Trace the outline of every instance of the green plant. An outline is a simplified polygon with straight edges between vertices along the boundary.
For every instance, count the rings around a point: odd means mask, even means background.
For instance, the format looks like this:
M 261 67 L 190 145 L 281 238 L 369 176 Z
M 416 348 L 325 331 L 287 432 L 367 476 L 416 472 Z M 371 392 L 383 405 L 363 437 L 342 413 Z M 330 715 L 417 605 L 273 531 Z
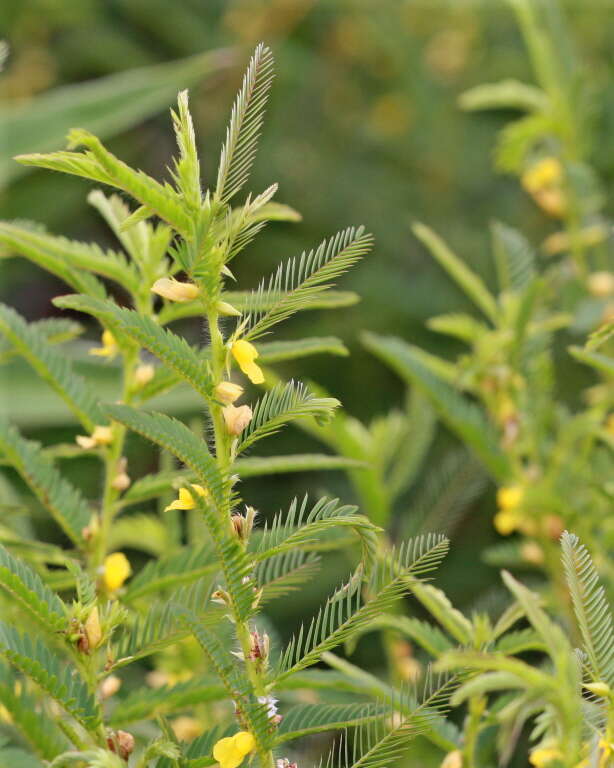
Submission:
M 231 261 L 269 220 L 296 219 L 292 209 L 272 202 L 276 186 L 234 208 L 230 202 L 245 184 L 254 156 L 272 76 L 272 53 L 261 44 L 255 51 L 233 109 L 214 187 L 202 192 L 199 161 L 186 91 L 180 94 L 173 121 L 179 149 L 169 182 L 161 183 L 115 158 L 91 132 L 73 129 L 68 140 L 73 151 L 20 156 L 21 163 L 76 175 L 120 190 L 140 205 L 133 212 L 120 197 L 96 190 L 88 196 L 121 242 L 122 253 L 50 235 L 32 224 L 0 223 L 0 239 L 5 247 L 57 275 L 79 293 L 56 298 L 56 306 L 92 315 L 102 326 L 102 345 L 90 351 L 96 356 L 121 361 L 122 381 L 118 404 L 101 403 L 57 346 L 81 331 L 77 323 L 60 319 L 28 323 L 8 305 L 0 308 L 5 359 L 20 354 L 63 400 L 87 434 L 77 435 L 77 446 L 39 446 L 7 422 L 0 423 L 0 446 L 5 462 L 18 472 L 34 499 L 52 515 L 66 536 L 66 549 L 33 540 L 9 517 L 2 531 L 0 566 L 5 618 L 0 628 L 0 652 L 6 661 L 0 697 L 35 754 L 54 765 L 116 766 L 126 759 L 139 766 L 237 766 L 247 754 L 268 767 L 290 739 L 331 729 L 359 730 L 351 763 L 378 766 L 402 751 L 409 739 L 431 728 L 454 685 L 454 678 L 427 679 L 422 695 L 408 685 L 397 695 L 322 708 L 300 704 L 278 715 L 275 696 L 286 688 L 312 688 L 308 670 L 419 584 L 447 553 L 444 536 L 419 536 L 376 558 L 377 526 L 357 510 L 333 500 L 292 502 L 288 512 L 257 528 L 255 510 L 247 504 L 241 512 L 240 474 L 275 471 L 285 461 L 285 470 L 356 465 L 352 461 L 325 456 L 280 457 L 261 464 L 242 458 L 243 451 L 296 419 L 329 420 L 340 403 L 293 381 L 271 387 L 252 408 L 236 404 L 244 389 L 228 377 L 234 362 L 257 385 L 266 379 L 259 365 L 318 352 L 344 353 L 337 339 L 305 339 L 292 343 L 260 341 L 277 324 L 298 312 L 336 301 L 331 283 L 370 250 L 371 236 L 351 227 L 283 265 L 253 292 L 226 291 Z M 262 606 L 313 576 L 319 550 L 348 544 L 332 534 L 348 531 L 360 541 L 360 556 L 351 578 L 330 596 L 318 614 L 279 653 L 260 626 Z M 194 662 L 203 674 L 158 692 L 139 686 L 121 704 L 108 707 L 119 682 L 115 674 L 132 664 L 143 679 L 142 660 L 170 649 L 195 655 L 189 636 L 199 645 L 205 661 Z M 206 424 L 195 427 L 142 407 L 154 396 L 184 381 L 195 390 L 206 410 Z M 129 430 L 149 439 L 186 468 L 177 471 L 167 458 L 161 472 L 132 481 L 125 449 Z M 90 499 L 59 471 L 55 459 L 91 455 L 103 464 L 100 500 Z M 207 729 L 187 745 L 176 736 L 167 717 L 194 705 Z M 164 326 L 173 319 L 205 316 L 208 345 L 197 347 Z M 126 584 L 132 567 L 118 546 L 140 540 L 157 554 Z M 131 504 L 162 497 L 160 514 L 125 514 Z M 120 286 L 129 306 L 115 302 L 102 278 Z M 151 720 L 135 737 L 125 729 L 126 723 Z M 339 679 L 320 674 L 318 684 L 335 688 Z M 179 498 L 167 505 L 163 500 L 174 488 Z M 33 699 L 44 717 L 31 718 Z M 223 317 L 237 319 L 233 329 L 222 323 Z M 211 711 L 206 704 L 218 701 L 227 705 Z M 155 293 L 166 300 L 156 307 Z

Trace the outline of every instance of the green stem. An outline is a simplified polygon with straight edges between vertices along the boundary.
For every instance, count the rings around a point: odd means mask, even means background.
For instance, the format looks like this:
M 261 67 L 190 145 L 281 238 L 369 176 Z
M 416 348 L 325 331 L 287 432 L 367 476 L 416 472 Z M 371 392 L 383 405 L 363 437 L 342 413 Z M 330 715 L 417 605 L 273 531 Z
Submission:
M 485 708 L 486 702 L 485 698 L 481 696 L 474 696 L 469 701 L 469 709 L 465 724 L 464 735 L 463 760 L 462 763 L 464 768 L 477 768 L 476 758 L 477 744 L 480 730 L 481 718 Z
M 252 638 L 250 626 L 248 621 L 243 621 L 235 612 L 235 630 L 242 650 L 247 675 L 251 685 L 254 696 L 261 697 L 267 694 L 264 676 L 264 665 L 261 660 L 252 659 Z M 210 405 L 210 410 L 214 431 L 216 459 L 221 470 L 226 474 L 232 465 L 231 440 L 226 428 L 222 407 L 213 401 Z M 219 316 L 217 312 L 208 308 L 207 317 L 209 327 L 211 351 L 210 361 L 214 382 L 218 383 L 222 381 L 226 359 L 226 350 L 223 337 L 219 328 Z M 262 768 L 271 768 L 275 765 L 271 749 L 259 753 L 259 760 Z M 228 517 L 227 524 L 233 535 L 234 531 L 231 526 L 230 514 L 230 499 L 227 499 L 227 507 Z

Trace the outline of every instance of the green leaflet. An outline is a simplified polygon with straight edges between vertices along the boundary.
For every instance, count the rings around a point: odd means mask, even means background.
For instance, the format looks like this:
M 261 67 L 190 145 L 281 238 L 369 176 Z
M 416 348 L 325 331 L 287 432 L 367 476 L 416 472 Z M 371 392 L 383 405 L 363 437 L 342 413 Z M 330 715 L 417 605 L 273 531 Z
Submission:
M 13 598 L 51 633 L 63 629 L 66 623 L 66 615 L 63 603 L 58 596 L 43 583 L 38 574 L 21 561 L 12 556 L 10 552 L 0 545 L 0 585 L 11 594 Z
M 498 309 L 496 301 L 479 276 L 469 269 L 465 263 L 453 253 L 439 236 L 428 227 L 420 223 L 415 223 L 412 228 L 413 233 L 429 250 L 432 255 L 476 305 L 481 309 L 491 322 L 496 323 L 498 315 Z
M 42 253 L 57 262 L 64 263 L 69 270 L 81 270 L 95 273 L 112 280 L 133 292 L 139 288 L 139 276 L 135 265 L 127 260 L 123 253 L 110 250 L 104 250 L 95 244 L 76 241 L 7 223 L 2 223 L 2 230 L 6 236 L 13 238 L 20 244 L 20 248 L 31 253 Z
M 25 439 L 19 433 L 17 429 L 4 420 L 0 418 L 0 449 L 30 487 L 43 506 L 49 510 L 56 521 L 72 541 L 77 544 L 82 543 L 82 531 L 90 522 L 91 513 L 86 501 L 78 490 L 62 476 L 52 463 L 42 455 L 39 444 Z
M 361 558 L 356 575 L 368 580 L 371 576 L 376 557 L 379 528 L 370 522 L 366 516 L 356 514 L 356 507 L 341 505 L 337 499 L 322 498 L 308 511 L 308 498 L 306 494 L 299 508 L 297 498 L 293 501 L 286 515 L 278 514 L 269 525 L 265 526 L 254 554 L 255 562 L 261 562 L 285 552 L 291 552 L 301 547 L 310 548 L 322 535 L 335 528 L 351 528 L 359 538 L 361 545 Z
M 384 562 L 378 565 L 365 591 L 368 597 L 363 604 L 360 592 L 352 589 L 339 590 L 312 621 L 307 630 L 302 626 L 298 634 L 294 636 L 282 654 L 278 667 L 271 674 L 272 681 L 278 682 L 319 661 L 323 653 L 346 641 L 356 632 L 369 625 L 381 612 L 387 610 L 405 591 L 413 589 L 409 578 L 419 583 L 418 577 L 436 567 L 447 552 L 449 542 L 445 537 L 430 535 L 410 540 Z
M 384 337 L 369 333 L 364 333 L 363 338 L 367 348 L 385 362 L 402 377 L 420 388 L 430 399 L 442 420 L 467 443 L 497 480 L 504 481 L 510 474 L 507 457 L 501 450 L 493 427 L 485 418 L 478 406 L 460 395 L 442 380 L 436 377 L 424 367 L 414 347 L 395 337 Z
M 156 715 L 171 712 L 208 701 L 214 701 L 223 699 L 227 696 L 225 687 L 218 682 L 217 678 L 207 677 L 199 677 L 170 686 L 166 685 L 156 689 L 149 687 L 134 691 L 125 698 L 121 700 L 113 711 L 110 720 L 111 727 L 124 727 L 130 723 L 155 717 Z
M 303 704 L 292 707 L 285 713 L 277 734 L 276 744 L 279 745 L 291 740 L 311 734 L 333 730 L 363 726 L 371 722 L 377 722 L 390 715 L 390 709 L 385 705 L 372 705 L 364 703 L 330 705 L 314 704 Z
M 224 145 L 222 147 L 214 196 L 219 202 L 228 202 L 240 189 L 247 179 L 255 155 L 265 107 L 273 76 L 273 58 L 271 50 L 261 43 L 257 46 L 244 77 L 242 85 L 233 107 Z
M 66 403 L 88 431 L 93 431 L 95 425 L 102 424 L 106 421 L 98 402 L 91 393 L 90 389 L 82 377 L 76 373 L 67 357 L 53 350 L 44 334 L 33 324 L 28 324 L 15 310 L 0 303 L 0 331 L 11 343 L 19 354 L 25 358 L 43 380 L 47 382 Z
M 319 246 L 308 253 L 304 251 L 298 259 L 293 258 L 284 264 L 280 264 L 277 270 L 268 280 L 264 279 L 245 305 L 245 317 L 241 325 L 243 339 L 255 340 L 267 332 L 270 328 L 311 304 L 311 296 L 319 294 L 370 250 L 373 242 L 372 236 L 361 227 L 347 229 L 338 233 L 327 241 L 322 241 Z M 264 305 L 269 305 L 270 309 L 260 309 Z
M 0 668 L 0 702 L 11 715 L 12 724 L 25 738 L 39 757 L 45 760 L 51 760 L 68 747 L 68 742 L 59 728 L 49 716 L 41 716 L 39 703 L 33 695 L 24 689 L 17 691 L 15 686 L 16 680 L 7 668 Z M 13 763 L 2 763 L 2 757 L 0 752 L 0 765 L 13 765 Z M 28 768 L 34 768 L 29 761 Z
M 20 635 L 16 629 L 0 621 L 0 653 L 18 669 L 37 683 L 40 687 L 88 730 L 94 730 L 100 721 L 100 713 L 97 708 L 96 702 L 79 676 L 77 670 L 58 657 L 43 644 L 40 637 L 33 641 L 28 635 Z
M 240 454 L 260 439 L 276 433 L 283 425 L 296 419 L 311 416 L 320 422 L 325 422 L 330 419 L 335 408 L 340 405 L 339 401 L 333 398 L 320 398 L 309 392 L 306 386 L 298 382 L 290 381 L 284 386 L 279 384 L 264 394 L 254 407 L 252 419 L 240 435 L 240 441 L 235 453 Z
M 35 331 L 40 337 L 45 339 L 46 344 L 51 345 L 60 344 L 73 339 L 80 335 L 84 330 L 81 325 L 71 320 L 64 318 L 46 318 L 29 323 L 29 327 Z M 5 338 L 4 340 L 0 339 L 0 362 L 4 362 L 8 360 L 17 353 L 11 344 L 9 340 Z
M 213 385 L 207 362 L 181 337 L 168 330 L 161 328 L 152 318 L 138 314 L 136 311 L 121 308 L 111 302 L 80 295 L 69 295 L 55 299 L 55 305 L 89 313 L 103 320 L 111 319 L 114 325 L 121 331 L 129 336 L 141 346 L 152 352 L 184 379 L 206 400 L 210 400 Z
M 9 256 L 13 253 L 21 255 L 37 265 L 55 275 L 76 290 L 89 295 L 95 295 L 103 299 L 106 295 L 105 285 L 93 275 L 72 266 L 61 253 L 50 251 L 43 247 L 37 247 L 34 243 L 31 236 L 32 230 L 9 222 L 0 222 L 0 243 L 7 248 Z

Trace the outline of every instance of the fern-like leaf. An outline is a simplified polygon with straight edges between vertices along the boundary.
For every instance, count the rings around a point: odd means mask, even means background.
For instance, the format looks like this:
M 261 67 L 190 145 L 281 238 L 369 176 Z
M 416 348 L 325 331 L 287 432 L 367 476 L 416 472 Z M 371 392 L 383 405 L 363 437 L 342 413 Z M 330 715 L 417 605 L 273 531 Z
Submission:
M 358 229 L 350 228 L 340 232 L 308 253 L 304 252 L 298 259 L 292 258 L 285 264 L 281 264 L 276 271 L 268 280 L 264 280 L 246 303 L 245 312 L 246 316 L 241 326 L 244 337 L 252 340 L 261 336 L 276 324 L 308 306 L 312 297 L 319 295 L 331 286 L 331 282 L 345 272 L 370 250 L 374 238 L 360 227 Z M 265 310 L 259 309 L 264 305 L 270 308 Z
M 577 536 L 566 531 L 561 537 L 562 559 L 567 582 L 570 592 L 576 617 L 584 642 L 583 648 L 586 653 L 595 680 L 603 681 L 614 687 L 614 627 L 611 613 L 603 586 L 599 582 L 599 578 L 589 553 L 579 540 Z
M 241 439 L 236 451 L 238 455 L 259 440 L 274 434 L 284 425 L 296 419 L 312 416 L 320 423 L 324 423 L 331 418 L 334 410 L 341 404 L 334 398 L 318 397 L 309 391 L 307 387 L 299 382 L 290 381 L 286 385 L 278 384 L 258 401 L 254 407 L 252 419 L 241 435 Z
M 206 360 L 202 359 L 184 339 L 170 331 L 162 328 L 152 319 L 129 309 L 120 308 L 111 301 L 104 301 L 81 295 L 67 295 L 55 299 L 54 304 L 63 308 L 86 312 L 95 316 L 104 321 L 110 321 L 122 332 L 155 355 L 187 382 L 207 400 L 211 397 L 213 384 Z
M 14 666 L 34 681 L 50 696 L 87 729 L 94 730 L 100 721 L 100 714 L 93 696 L 89 692 L 87 686 L 80 678 L 76 669 L 59 658 L 43 644 L 40 638 L 33 641 L 28 635 L 22 635 L 14 628 L 4 622 L 0 622 L 0 653 Z
M 95 425 L 104 423 L 105 419 L 98 403 L 84 379 L 74 371 L 70 361 L 64 356 L 51 348 L 47 339 L 34 324 L 28 324 L 15 310 L 4 304 L 0 304 L 0 331 L 11 343 L 19 354 L 25 358 L 43 380 L 47 382 L 58 394 L 88 431 L 92 431 Z
M 56 521 L 73 543 L 80 544 L 83 540 L 82 532 L 89 523 L 91 514 L 86 501 L 78 490 L 61 475 L 55 467 L 42 453 L 38 443 L 24 439 L 16 429 L 4 420 L 0 418 L 0 449 L 11 464 L 24 479 L 44 507 L 48 509 Z
M 10 252 L 14 252 L 24 257 L 33 263 L 58 277 L 74 289 L 82 293 L 102 298 L 106 297 L 106 290 L 103 283 L 94 276 L 83 270 L 77 268 L 57 249 L 52 251 L 46 248 L 37 239 L 32 237 L 32 230 L 16 223 L 6 222 L 0 222 L 0 244 L 4 245 Z
M 247 179 L 254 159 L 268 94 L 273 76 L 273 57 L 270 49 L 261 43 L 257 46 L 244 77 L 242 85 L 233 107 L 224 145 L 221 152 L 215 194 L 215 198 L 224 203 L 231 199 L 240 189 Z
M 346 641 L 356 632 L 360 631 L 382 612 L 386 610 L 410 588 L 409 581 L 419 583 L 418 577 L 435 568 L 448 551 L 448 541 L 445 537 L 431 535 L 411 540 L 376 568 L 366 592 L 369 597 L 363 604 L 359 591 L 347 590 L 347 597 L 339 590 L 313 620 L 306 632 L 304 626 L 290 642 L 282 654 L 279 664 L 272 676 L 275 681 L 281 681 L 301 670 L 318 662 L 323 653 Z
M 38 574 L 0 545 L 0 586 L 10 593 L 14 599 L 50 632 L 55 632 L 63 628 L 66 622 L 66 615 L 63 604 L 59 597 L 44 584 Z

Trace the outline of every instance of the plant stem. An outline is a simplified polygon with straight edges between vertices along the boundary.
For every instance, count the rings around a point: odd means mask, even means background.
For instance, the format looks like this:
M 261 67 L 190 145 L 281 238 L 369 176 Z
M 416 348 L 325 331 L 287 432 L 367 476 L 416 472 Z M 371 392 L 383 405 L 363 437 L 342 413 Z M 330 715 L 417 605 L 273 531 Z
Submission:
M 263 674 L 264 670 L 261 660 L 252 658 L 252 636 L 249 621 L 244 621 L 235 613 L 234 617 L 236 633 L 243 654 L 246 671 L 254 696 L 263 698 L 267 693 Z M 221 471 L 226 474 L 232 465 L 231 441 L 226 429 L 222 407 L 215 402 L 210 402 L 210 409 L 214 432 L 216 460 Z M 211 355 L 210 359 L 213 379 L 216 384 L 220 382 L 223 377 L 226 355 L 224 340 L 218 325 L 219 317 L 218 312 L 208 309 L 207 314 L 210 335 Z M 271 749 L 259 753 L 259 758 L 262 768 L 271 768 L 275 765 Z M 230 499 L 221 512 L 227 516 L 226 524 L 231 531 L 231 535 L 235 535 L 230 518 Z

